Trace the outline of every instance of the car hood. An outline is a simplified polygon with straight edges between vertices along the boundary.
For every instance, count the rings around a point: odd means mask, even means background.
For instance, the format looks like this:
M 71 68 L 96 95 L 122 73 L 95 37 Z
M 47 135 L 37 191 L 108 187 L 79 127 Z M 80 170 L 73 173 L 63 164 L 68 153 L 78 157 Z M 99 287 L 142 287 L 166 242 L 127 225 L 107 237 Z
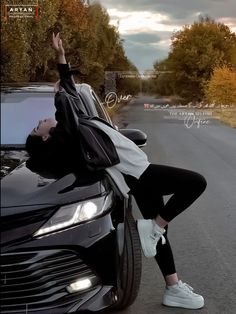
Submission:
M 1 193 L 2 195 L 1 200 L 2 214 L 12 210 L 12 211 L 20 213 L 21 211 L 20 207 L 24 207 L 24 211 L 26 211 L 28 205 L 32 211 L 32 206 L 36 206 L 37 210 L 39 205 L 52 206 L 66 204 L 91 198 L 104 194 L 108 189 L 108 180 L 106 176 L 101 174 L 92 176 L 81 183 L 79 176 L 72 173 L 65 176 L 60 179 L 51 179 L 45 178 L 31 171 L 26 166 L 24 162 L 16 168 L 1 180 Z

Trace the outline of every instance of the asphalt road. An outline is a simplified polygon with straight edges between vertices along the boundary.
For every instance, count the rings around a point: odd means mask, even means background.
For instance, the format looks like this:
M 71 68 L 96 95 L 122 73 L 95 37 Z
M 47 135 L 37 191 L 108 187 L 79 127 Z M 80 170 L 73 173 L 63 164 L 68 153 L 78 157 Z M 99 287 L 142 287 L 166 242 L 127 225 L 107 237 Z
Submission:
M 142 280 L 139 295 L 134 304 L 126 310 L 117 313 L 124 314 L 167 314 L 171 313 L 180 314 L 189 313 L 208 314 L 236 314 L 236 196 L 236 130 L 210 117 L 204 121 L 197 120 L 200 116 L 195 113 L 188 122 L 182 118 L 186 116 L 186 110 L 180 109 L 156 109 L 157 105 L 167 104 L 165 100 L 148 97 L 140 97 L 122 109 L 117 117 L 119 127 L 136 128 L 143 130 L 148 136 L 148 141 L 144 151 L 148 154 L 150 162 L 184 168 L 199 172 L 204 175 L 208 183 L 206 190 L 185 212 L 180 215 L 169 225 L 169 238 L 172 245 L 179 277 L 194 287 L 196 292 L 201 293 L 205 299 L 205 307 L 200 310 L 189 310 L 168 308 L 161 305 L 162 296 L 164 288 L 164 282 L 157 265 L 154 260 L 143 257 L 143 263 Z M 134 205 L 134 216 L 137 218 L 141 217 L 138 208 Z M 148 109 L 144 109 L 144 103 L 154 105 Z

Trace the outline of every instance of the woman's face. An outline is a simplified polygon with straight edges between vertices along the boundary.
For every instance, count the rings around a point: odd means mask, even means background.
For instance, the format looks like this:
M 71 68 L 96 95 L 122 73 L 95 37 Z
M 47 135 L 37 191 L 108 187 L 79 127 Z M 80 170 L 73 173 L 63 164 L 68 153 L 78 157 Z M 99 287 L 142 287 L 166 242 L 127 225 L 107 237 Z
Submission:
M 34 128 L 30 134 L 30 135 L 35 136 L 41 136 L 43 140 L 47 140 L 50 136 L 49 132 L 51 128 L 56 126 L 57 122 L 54 118 L 46 118 L 48 119 L 40 120 L 39 121 L 38 126 Z

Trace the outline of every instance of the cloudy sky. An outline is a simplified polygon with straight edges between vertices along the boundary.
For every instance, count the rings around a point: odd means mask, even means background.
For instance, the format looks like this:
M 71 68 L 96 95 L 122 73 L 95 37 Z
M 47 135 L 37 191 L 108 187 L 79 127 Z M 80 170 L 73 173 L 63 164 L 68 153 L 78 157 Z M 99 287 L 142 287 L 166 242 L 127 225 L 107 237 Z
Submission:
M 160 60 L 166 57 L 168 54 L 171 36 L 173 32 L 179 30 L 184 24 L 191 24 L 198 19 L 198 16 L 207 14 L 216 20 L 224 23 L 230 26 L 231 30 L 236 32 L 236 0 L 147 0 L 143 1 L 139 0 L 100 0 L 99 2 L 106 8 L 110 16 L 111 23 L 115 25 L 119 25 L 119 31 L 122 39 L 124 39 L 124 45 L 126 54 L 131 61 L 137 66 L 140 71 L 151 69 L 155 60 Z

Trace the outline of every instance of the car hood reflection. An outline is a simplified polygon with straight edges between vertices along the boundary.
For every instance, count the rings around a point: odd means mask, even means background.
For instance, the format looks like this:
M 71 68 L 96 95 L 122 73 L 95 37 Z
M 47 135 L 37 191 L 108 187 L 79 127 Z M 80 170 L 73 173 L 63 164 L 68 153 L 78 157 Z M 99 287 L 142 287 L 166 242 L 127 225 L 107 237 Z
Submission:
M 50 179 L 33 172 L 26 167 L 24 162 L 8 175 L 2 179 L 2 189 L 1 207 L 3 208 L 23 206 L 42 205 L 61 205 L 79 201 L 101 195 L 105 193 L 107 189 L 107 180 L 105 176 L 100 174 L 92 176 L 81 181 L 79 176 L 71 173 L 59 179 Z

